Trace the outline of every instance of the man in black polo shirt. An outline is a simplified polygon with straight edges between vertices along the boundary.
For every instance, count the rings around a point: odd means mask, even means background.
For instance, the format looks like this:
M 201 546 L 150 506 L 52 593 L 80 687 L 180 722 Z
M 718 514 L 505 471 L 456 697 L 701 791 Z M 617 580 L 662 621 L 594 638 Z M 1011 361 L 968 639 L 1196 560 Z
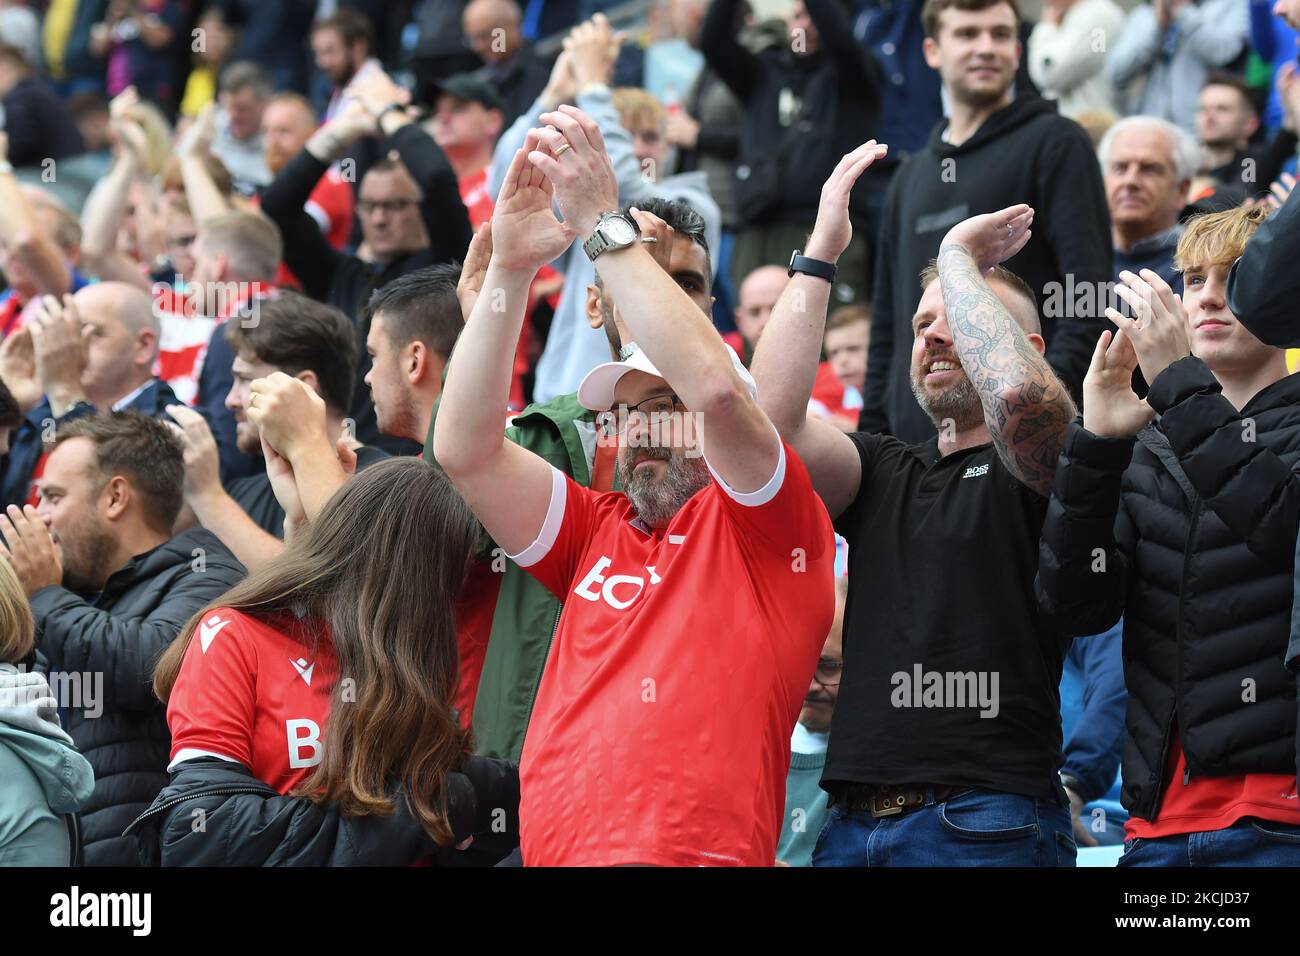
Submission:
M 804 258 L 792 259 L 792 277 L 767 326 L 753 365 L 764 409 L 807 465 L 820 495 L 849 543 L 849 594 L 844 632 L 844 670 L 822 786 L 833 794 L 832 813 L 814 851 L 813 865 L 1074 865 L 1075 849 L 1067 803 L 1057 775 L 1061 744 L 1058 687 L 1066 644 L 1040 621 L 1033 588 L 1039 537 L 1055 462 L 1074 404 L 1046 361 L 1033 294 L 1018 277 L 996 266 L 1027 243 L 1034 210 L 1022 205 L 965 220 L 950 229 L 922 283 L 923 293 L 912 323 L 911 378 L 916 399 L 937 427 L 937 437 L 910 447 L 890 435 L 845 434 L 807 415 L 830 288 L 825 276 L 849 240 L 848 197 L 855 180 L 885 150 L 871 141 L 844 158 L 824 187 L 817 222 Z

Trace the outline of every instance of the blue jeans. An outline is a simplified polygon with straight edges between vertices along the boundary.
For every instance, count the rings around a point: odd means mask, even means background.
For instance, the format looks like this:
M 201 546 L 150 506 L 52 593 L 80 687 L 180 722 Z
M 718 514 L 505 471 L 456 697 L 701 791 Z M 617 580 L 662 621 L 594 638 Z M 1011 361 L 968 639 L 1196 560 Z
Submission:
M 1029 797 L 977 788 L 939 803 L 928 790 L 926 805 L 893 817 L 874 818 L 869 811 L 848 811 L 841 804 L 831 808 L 830 817 L 819 835 L 812 857 L 813 866 L 1075 866 L 1076 848 L 1068 809 Z
M 1222 830 L 1206 831 L 1146 839 L 1140 838 L 1127 839 L 1118 866 L 1151 867 L 1236 866 L 1300 866 L 1300 826 L 1247 817 Z

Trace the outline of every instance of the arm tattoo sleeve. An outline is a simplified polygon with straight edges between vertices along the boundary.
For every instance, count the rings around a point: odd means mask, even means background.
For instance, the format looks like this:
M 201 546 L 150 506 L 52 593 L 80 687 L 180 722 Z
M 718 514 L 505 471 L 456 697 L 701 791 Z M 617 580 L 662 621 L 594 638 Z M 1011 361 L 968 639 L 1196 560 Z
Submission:
M 1050 494 L 1052 480 L 1067 426 L 1077 412 L 1064 386 L 989 285 L 967 249 L 951 243 L 939 250 L 938 269 L 948 322 L 962 367 L 979 395 L 995 448 L 1005 464 L 1020 481 L 1043 495 Z

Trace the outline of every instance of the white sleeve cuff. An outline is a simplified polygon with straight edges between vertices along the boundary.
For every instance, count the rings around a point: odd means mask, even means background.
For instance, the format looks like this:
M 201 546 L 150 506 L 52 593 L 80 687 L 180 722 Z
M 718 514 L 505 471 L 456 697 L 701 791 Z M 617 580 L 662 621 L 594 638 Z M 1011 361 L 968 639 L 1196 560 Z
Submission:
M 566 475 L 552 465 L 552 485 L 549 505 L 542 527 L 533 543 L 518 554 L 507 554 L 507 557 L 521 567 L 526 568 L 542 560 L 550 551 L 556 540 L 564 517 L 567 495 Z
M 205 757 L 214 757 L 232 763 L 240 763 L 240 761 L 226 755 L 196 748 L 182 748 L 176 755 L 166 768 L 167 772 L 173 772 L 181 763 L 194 759 Z
M 741 505 L 748 507 L 759 507 L 771 501 L 782 487 L 785 475 L 786 465 L 785 447 L 774 427 L 773 432 L 776 437 L 779 455 L 773 475 L 762 487 L 754 491 L 745 493 L 738 492 L 730 487 L 705 459 L 712 477 L 728 496 Z
M 310 200 L 304 205 L 304 210 L 317 224 L 322 234 L 328 235 L 331 225 L 329 216 L 321 206 L 315 202 Z

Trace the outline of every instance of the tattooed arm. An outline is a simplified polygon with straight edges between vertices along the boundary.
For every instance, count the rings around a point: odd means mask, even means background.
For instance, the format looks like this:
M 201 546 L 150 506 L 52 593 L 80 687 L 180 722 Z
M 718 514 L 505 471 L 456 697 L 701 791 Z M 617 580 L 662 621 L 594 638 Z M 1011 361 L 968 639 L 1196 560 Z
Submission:
M 993 266 L 1017 253 L 1028 240 L 1034 211 L 1023 204 L 961 222 L 949 232 L 939 250 L 938 269 L 947 317 L 955 348 L 966 375 L 980 397 L 994 446 L 1004 463 L 1022 483 L 1046 497 L 1049 493 L 1067 425 L 1078 414 L 1072 400 L 1044 357 L 1042 335 L 1026 332 L 984 277 Z

